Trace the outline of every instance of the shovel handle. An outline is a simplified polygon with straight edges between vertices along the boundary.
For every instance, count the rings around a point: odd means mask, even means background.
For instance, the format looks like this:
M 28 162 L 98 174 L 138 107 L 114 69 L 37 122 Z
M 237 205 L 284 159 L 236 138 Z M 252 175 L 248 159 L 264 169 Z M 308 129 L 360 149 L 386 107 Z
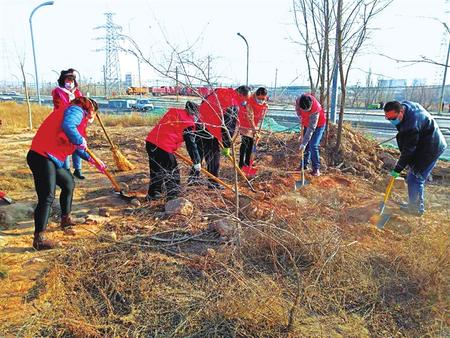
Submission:
M 224 182 L 215 176 L 205 169 L 201 167 L 201 171 L 209 177 L 216 182 L 220 184 L 226 188 L 234 192 L 234 191 L 233 187 Z M 193 165 L 192 161 L 188 158 L 181 154 L 177 152 L 174 152 L 174 154 L 187 164 L 191 166 Z
M 386 204 L 387 200 L 388 200 L 394 184 L 396 178 L 392 177 L 391 178 L 386 189 L 385 194 L 384 200 L 383 203 Z
M 105 174 L 111 182 L 116 192 L 121 192 L 121 189 L 118 183 L 112 174 L 105 168 Z M 98 158 L 91 150 L 87 148 L 86 151 L 97 164 L 101 163 L 100 162 Z

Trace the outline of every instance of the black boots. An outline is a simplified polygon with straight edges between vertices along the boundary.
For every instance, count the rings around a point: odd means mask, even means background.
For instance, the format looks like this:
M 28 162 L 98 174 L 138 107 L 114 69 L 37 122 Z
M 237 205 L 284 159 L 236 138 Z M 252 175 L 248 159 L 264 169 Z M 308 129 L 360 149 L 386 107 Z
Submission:
M 73 175 L 77 178 L 82 180 L 85 179 L 85 175 L 84 177 L 81 171 L 81 169 L 75 169 L 73 173 Z

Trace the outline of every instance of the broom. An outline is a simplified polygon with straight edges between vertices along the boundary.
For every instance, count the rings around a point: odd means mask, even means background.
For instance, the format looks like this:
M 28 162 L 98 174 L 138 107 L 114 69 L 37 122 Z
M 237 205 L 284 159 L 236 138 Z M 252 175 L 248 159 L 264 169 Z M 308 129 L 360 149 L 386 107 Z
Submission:
M 99 114 L 96 114 L 97 118 L 101 126 L 110 145 L 113 156 L 114 161 L 119 171 L 128 171 L 134 169 L 134 165 L 128 161 L 124 155 L 123 155 L 119 149 L 112 141 L 107 133 L 107 132 L 101 119 Z

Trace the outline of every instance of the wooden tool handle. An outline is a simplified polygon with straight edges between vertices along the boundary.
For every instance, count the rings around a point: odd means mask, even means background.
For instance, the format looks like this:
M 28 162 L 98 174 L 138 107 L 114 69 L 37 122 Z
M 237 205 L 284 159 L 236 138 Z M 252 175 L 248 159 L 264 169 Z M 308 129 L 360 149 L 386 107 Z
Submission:
M 116 147 L 115 146 L 110 138 L 108 134 L 100 117 L 99 113 L 96 114 L 96 115 L 101 127 L 103 130 L 108 141 L 112 148 Z
M 215 176 L 205 169 L 201 167 L 201 171 L 209 177 L 216 182 L 220 184 L 226 188 L 234 192 L 234 191 L 233 187 L 224 182 Z M 177 152 L 174 152 L 174 154 L 187 164 L 192 166 L 193 164 L 191 160 L 183 155 Z
M 105 174 L 111 182 L 116 192 L 120 192 L 121 190 L 121 189 L 118 183 L 109 171 L 105 168 L 105 170 L 104 168 Z M 90 149 L 86 149 L 86 151 L 91 157 L 98 165 L 100 164 L 100 160 L 96 156 Z

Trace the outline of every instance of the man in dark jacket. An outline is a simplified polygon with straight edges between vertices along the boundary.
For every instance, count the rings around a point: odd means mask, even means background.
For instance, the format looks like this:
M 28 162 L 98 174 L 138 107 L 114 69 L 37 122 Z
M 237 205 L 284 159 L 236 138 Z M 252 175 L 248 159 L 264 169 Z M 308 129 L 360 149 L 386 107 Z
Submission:
M 406 101 L 401 102 L 395 101 L 390 101 L 384 107 L 385 117 L 397 128 L 398 132 L 396 137 L 399 149 L 401 153 L 394 170 L 390 173 L 394 177 L 398 177 L 403 169 L 409 165 L 409 171 L 407 176 L 408 192 L 409 202 L 400 208 L 404 211 L 418 216 L 422 216 L 424 212 L 424 185 L 427 178 L 436 164 L 437 160 L 447 147 L 445 139 L 434 119 L 420 104 L 414 102 Z

